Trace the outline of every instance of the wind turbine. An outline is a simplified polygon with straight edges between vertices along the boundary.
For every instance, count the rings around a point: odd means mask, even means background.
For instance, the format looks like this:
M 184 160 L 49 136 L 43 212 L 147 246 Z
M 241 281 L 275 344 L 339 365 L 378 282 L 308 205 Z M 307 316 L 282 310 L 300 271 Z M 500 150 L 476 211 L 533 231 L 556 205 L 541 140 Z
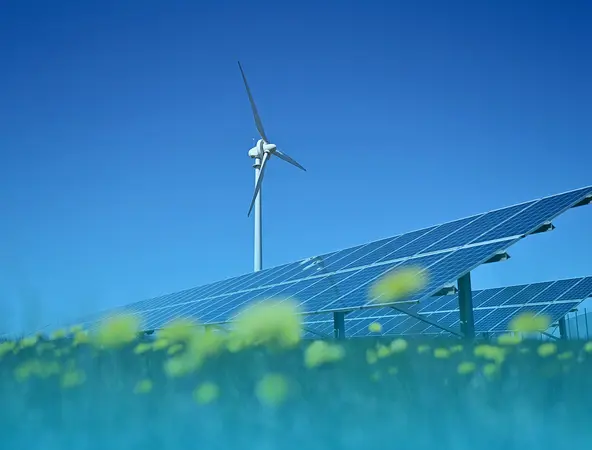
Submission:
M 306 172 L 306 169 L 285 153 L 278 150 L 275 144 L 270 143 L 263 126 L 261 119 L 259 115 L 245 75 L 239 60 L 238 64 L 249 100 L 254 118 L 255 124 L 260 137 L 255 146 L 249 150 L 248 155 L 254 159 L 255 177 L 255 187 L 254 192 L 247 216 L 250 216 L 254 206 L 254 272 L 260 271 L 262 267 L 262 210 L 261 197 L 262 183 L 268 162 L 272 156 L 276 156 L 302 170 Z

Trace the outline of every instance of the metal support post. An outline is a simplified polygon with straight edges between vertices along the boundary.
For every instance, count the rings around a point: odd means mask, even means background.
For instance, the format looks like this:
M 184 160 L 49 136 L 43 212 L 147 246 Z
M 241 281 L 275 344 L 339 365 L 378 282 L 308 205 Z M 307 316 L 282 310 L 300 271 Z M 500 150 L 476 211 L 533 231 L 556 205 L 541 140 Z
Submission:
M 458 295 L 459 301 L 460 321 L 461 331 L 466 339 L 474 339 L 475 335 L 475 331 L 472 296 L 471 278 L 470 272 L 458 279 Z
M 560 339 L 568 339 L 567 326 L 566 322 L 565 317 L 562 317 L 558 322 L 559 329 Z
M 333 312 L 334 322 L 334 338 L 341 340 L 345 339 L 345 312 Z
M 257 194 L 254 207 L 254 271 L 257 272 L 262 270 L 262 203 L 262 189 L 260 188 Z M 261 158 L 255 158 L 255 162 L 253 166 L 255 169 L 255 187 L 257 183 L 261 174 Z

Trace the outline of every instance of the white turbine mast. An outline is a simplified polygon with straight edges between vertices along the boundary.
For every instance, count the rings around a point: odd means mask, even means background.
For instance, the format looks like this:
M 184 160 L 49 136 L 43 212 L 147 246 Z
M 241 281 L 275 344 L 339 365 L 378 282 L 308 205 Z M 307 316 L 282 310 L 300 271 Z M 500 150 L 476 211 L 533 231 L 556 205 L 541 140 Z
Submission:
M 254 272 L 260 271 L 262 267 L 262 217 L 261 198 L 262 184 L 266 167 L 271 156 L 275 156 L 306 172 L 306 169 L 285 153 L 278 150 L 275 144 L 272 144 L 265 133 L 261 119 L 259 115 L 245 75 L 239 60 L 238 63 L 252 110 L 256 127 L 260 136 L 255 147 L 251 148 L 248 153 L 249 157 L 254 158 L 255 178 L 255 189 L 249 209 L 248 216 L 249 216 L 254 207 Z

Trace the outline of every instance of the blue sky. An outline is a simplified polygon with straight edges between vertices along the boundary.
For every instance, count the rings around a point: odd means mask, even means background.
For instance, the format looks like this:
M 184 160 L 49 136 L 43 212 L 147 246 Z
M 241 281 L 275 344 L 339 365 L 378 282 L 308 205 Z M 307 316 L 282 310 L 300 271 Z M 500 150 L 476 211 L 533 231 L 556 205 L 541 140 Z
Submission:
M 31 321 L 54 321 L 252 271 L 252 221 L 246 215 L 253 187 L 253 171 L 247 154 L 256 132 L 236 62 L 241 59 L 270 138 L 309 170 L 305 173 L 272 159 L 264 186 L 264 263 L 266 267 L 590 184 L 592 101 L 592 31 L 590 2 L 488 1 L 299 2 L 67 1 L 7 1 L 0 8 L 0 206 L 1 210 L 0 297 L 4 327 L 14 328 Z M 527 239 L 511 251 L 512 260 L 476 271 L 475 288 L 592 274 L 590 229 L 592 208 L 579 208 L 556 220 L 557 230 Z

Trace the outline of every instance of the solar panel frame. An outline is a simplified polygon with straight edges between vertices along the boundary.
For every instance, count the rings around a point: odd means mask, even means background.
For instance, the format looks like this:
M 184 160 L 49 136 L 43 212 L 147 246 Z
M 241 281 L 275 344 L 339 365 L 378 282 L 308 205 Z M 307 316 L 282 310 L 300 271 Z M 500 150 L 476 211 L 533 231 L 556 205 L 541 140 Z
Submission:
M 499 253 L 592 194 L 592 186 L 514 205 L 425 228 L 315 257 L 278 266 L 255 273 L 250 273 L 132 304 L 129 309 L 139 313 L 158 311 L 168 316 L 171 306 L 178 304 L 191 305 L 214 302 L 219 307 L 228 307 L 231 303 L 224 303 L 224 299 L 249 297 L 237 295 L 247 291 L 264 295 L 268 291 L 276 290 L 277 285 L 297 283 L 316 278 L 339 277 L 342 271 L 353 271 L 352 275 L 344 278 L 341 283 L 357 274 L 358 279 L 367 267 L 383 264 L 389 267 L 402 267 L 406 264 L 433 256 L 429 251 L 437 248 L 443 242 L 452 241 L 472 229 L 462 246 L 441 250 L 442 258 L 427 267 L 436 273 L 427 288 L 412 298 L 417 301 L 427 299 L 447 284 L 466 274 L 493 256 L 484 251 L 481 255 L 477 250 L 488 249 Z M 345 311 L 354 308 L 367 308 L 377 306 L 371 302 L 340 302 L 338 298 L 314 312 Z M 341 295 L 342 300 L 347 295 L 353 298 L 352 292 L 362 288 L 358 286 Z M 367 263 L 373 259 L 375 263 L 364 266 L 355 265 L 361 262 Z M 463 259 L 463 255 L 473 255 L 469 260 Z M 311 264 L 318 259 L 326 263 Z M 129 310 L 126 306 L 113 311 Z M 229 313 L 237 309 L 233 303 Z M 362 284 L 367 287 L 371 281 L 367 280 Z M 386 253 L 379 258 L 379 250 Z M 320 266 L 324 272 L 319 276 Z M 231 315 L 223 320 L 232 320 Z M 500 241 L 488 242 L 494 238 Z M 312 303 L 307 299 L 303 304 Z M 492 217 L 498 217 L 497 223 Z
M 587 298 L 592 297 L 592 277 L 577 277 L 577 278 L 501 287 L 473 291 L 474 297 L 478 298 L 482 296 L 488 299 L 497 297 L 497 303 L 474 308 L 474 314 L 475 328 L 478 333 L 494 333 L 507 332 L 507 324 L 518 313 L 530 311 L 540 314 L 550 314 L 553 321 L 564 315 Z M 423 329 L 422 335 L 431 334 L 448 334 L 447 332 L 403 313 L 387 307 L 388 308 L 364 309 L 356 310 L 345 317 L 347 337 L 357 337 L 375 335 L 367 329 L 372 322 L 380 322 L 382 329 L 382 334 L 391 334 L 395 331 L 402 335 L 407 335 L 413 330 Z M 460 315 L 458 307 L 458 294 L 429 298 L 431 304 L 456 305 L 452 309 L 447 311 L 442 308 L 423 314 L 427 318 L 438 321 L 440 325 L 452 328 L 460 324 Z M 553 298 L 545 297 L 540 301 L 529 301 L 525 297 L 523 303 L 508 303 L 512 299 L 516 299 L 516 293 L 533 292 L 535 298 L 540 296 L 536 291 L 547 292 L 551 286 L 567 287 L 566 292 L 551 291 L 555 293 Z M 328 316 L 324 316 L 322 321 L 316 321 L 318 327 L 333 327 L 332 321 Z M 419 326 L 413 326 L 418 322 L 426 324 Z M 573 288 L 580 285 L 580 289 Z

